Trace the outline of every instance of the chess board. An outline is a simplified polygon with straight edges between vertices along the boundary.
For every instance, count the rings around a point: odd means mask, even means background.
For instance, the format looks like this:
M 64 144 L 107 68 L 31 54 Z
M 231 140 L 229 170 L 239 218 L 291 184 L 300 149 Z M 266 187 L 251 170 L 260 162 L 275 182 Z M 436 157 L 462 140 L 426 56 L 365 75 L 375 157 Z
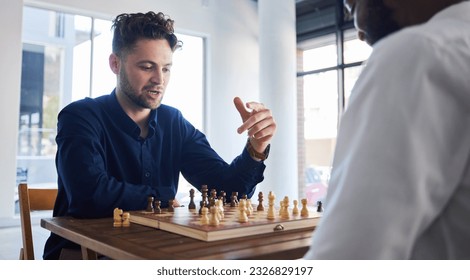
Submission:
M 238 221 L 238 214 L 237 207 L 231 207 L 228 205 L 224 207 L 224 217 L 218 226 L 205 225 L 201 224 L 201 218 L 199 214 L 199 210 L 182 207 L 175 208 L 173 212 L 169 212 L 168 209 L 162 209 L 162 213 L 158 214 L 152 212 L 140 211 L 130 211 L 130 222 L 139 224 L 205 241 L 209 242 L 239 237 L 275 232 L 280 232 L 297 229 L 315 227 L 321 215 L 314 209 L 309 208 L 309 213 L 308 217 L 301 217 L 300 214 L 294 216 L 290 208 L 289 218 L 281 218 L 279 215 L 279 209 L 276 209 L 276 217 L 272 220 L 267 220 L 267 208 L 263 211 L 257 211 L 255 204 L 253 213 L 248 216 L 248 222 L 242 223 Z

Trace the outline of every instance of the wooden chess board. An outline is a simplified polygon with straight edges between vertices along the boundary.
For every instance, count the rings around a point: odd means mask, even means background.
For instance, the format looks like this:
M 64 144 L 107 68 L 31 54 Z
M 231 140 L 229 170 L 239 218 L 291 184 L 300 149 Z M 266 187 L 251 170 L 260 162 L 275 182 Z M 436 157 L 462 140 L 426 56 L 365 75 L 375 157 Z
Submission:
M 289 219 L 279 217 L 279 209 L 276 209 L 276 217 L 272 220 L 267 220 L 267 208 L 263 211 L 257 211 L 255 204 L 253 213 L 248 217 L 249 221 L 244 223 L 238 222 L 238 214 L 237 207 L 231 207 L 228 205 L 224 207 L 224 218 L 218 226 L 202 225 L 200 219 L 199 210 L 191 209 L 184 207 L 175 208 L 173 212 L 169 212 L 168 209 L 162 209 L 162 213 L 158 214 L 152 212 L 140 211 L 130 211 L 130 222 L 139 224 L 205 241 L 209 242 L 214 241 L 274 232 L 281 232 L 295 229 L 308 228 L 314 228 L 317 224 L 321 214 L 310 208 L 308 217 L 294 216 L 290 208 Z

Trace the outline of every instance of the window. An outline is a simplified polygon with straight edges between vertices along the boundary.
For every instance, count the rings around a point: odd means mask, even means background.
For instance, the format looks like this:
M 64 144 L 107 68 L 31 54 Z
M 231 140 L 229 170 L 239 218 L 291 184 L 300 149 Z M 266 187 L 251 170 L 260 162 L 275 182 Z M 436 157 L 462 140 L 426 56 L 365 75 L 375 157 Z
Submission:
M 25 6 L 23 10 L 23 47 L 22 70 L 17 163 L 17 181 L 27 181 L 30 186 L 57 186 L 57 177 L 54 159 L 57 148 L 55 143 L 57 115 L 61 108 L 73 101 L 87 97 L 97 97 L 111 92 L 116 84 L 116 77 L 109 68 L 108 59 L 111 49 L 112 34 L 111 29 L 111 21 L 84 16 Z M 183 41 L 183 48 L 175 53 L 171 81 L 163 102 L 180 109 L 185 117 L 199 129 L 203 130 L 203 118 L 204 90 L 203 86 L 204 68 L 204 38 L 181 34 L 177 34 L 178 38 Z
M 336 34 L 332 34 L 320 37 L 298 44 L 299 51 L 298 80 L 298 109 L 300 113 L 298 122 L 299 130 L 299 150 L 303 153 L 299 157 L 300 182 L 299 193 L 308 200 L 308 205 L 316 205 L 317 201 L 324 200 L 327 192 L 337 134 L 337 130 L 341 114 L 347 105 L 351 91 L 362 69 L 362 64 L 369 56 L 371 48 L 356 38 L 355 31 L 349 30 L 344 32 L 343 51 L 344 64 L 338 58 L 338 50 Z

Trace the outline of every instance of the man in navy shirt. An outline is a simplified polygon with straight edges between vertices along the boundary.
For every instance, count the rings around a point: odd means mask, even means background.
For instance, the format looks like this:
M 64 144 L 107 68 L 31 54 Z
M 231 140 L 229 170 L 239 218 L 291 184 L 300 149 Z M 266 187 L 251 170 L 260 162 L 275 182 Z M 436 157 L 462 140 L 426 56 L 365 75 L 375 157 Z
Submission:
M 234 103 L 241 116 L 243 123 L 238 129 L 238 133 L 248 132 L 248 141 L 241 154 L 228 164 L 212 149 L 204 135 L 185 119 L 177 109 L 161 104 L 170 76 L 173 52 L 182 45 L 173 32 L 173 20 L 161 13 L 120 14 L 114 21 L 113 53 L 109 57 L 110 68 L 117 76 L 117 85 L 111 94 L 93 99 L 88 98 L 69 104 L 59 113 L 58 122 L 56 167 L 58 172 L 58 195 L 53 215 L 89 218 L 111 217 L 114 209 L 118 207 L 127 211 L 146 209 L 148 196 L 154 196 L 162 202 L 162 207 L 167 207 L 169 199 L 175 199 L 180 171 L 195 188 L 205 185 L 230 194 L 236 191 L 240 194 L 253 195 L 256 185 L 263 180 L 264 163 L 269 149 L 269 144 L 276 130 L 276 124 L 269 109 L 256 102 L 243 103 L 238 97 L 234 99 Z M 44 259 L 59 259 L 63 250 L 78 249 L 77 245 L 52 233 L 45 245 Z

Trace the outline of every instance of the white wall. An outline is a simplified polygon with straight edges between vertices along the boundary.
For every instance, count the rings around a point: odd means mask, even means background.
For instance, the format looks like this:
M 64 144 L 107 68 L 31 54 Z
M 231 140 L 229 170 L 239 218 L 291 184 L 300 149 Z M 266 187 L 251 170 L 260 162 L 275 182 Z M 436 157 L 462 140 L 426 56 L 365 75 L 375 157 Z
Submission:
M 208 137 L 213 147 L 228 161 L 241 152 L 246 140 L 245 136 L 236 134 L 236 130 L 240 123 L 240 118 L 232 102 L 234 96 L 239 96 L 246 101 L 259 100 L 259 57 L 257 4 L 251 0 L 142 0 L 138 1 L 116 0 L 99 1 L 91 0 L 24 0 L 25 4 L 98 17 L 111 20 L 119 13 L 130 12 L 162 11 L 174 19 L 176 32 L 202 35 L 208 38 L 207 68 L 209 72 L 207 83 L 206 129 Z M 3 37 L 0 41 L 0 74 L 1 93 L 0 98 L 0 129 L 2 137 L 0 139 L 0 218 L 11 217 L 14 213 L 13 201 L 16 172 L 16 148 L 18 124 L 21 68 L 21 49 L 22 1 L 0 0 L 0 33 Z
M 11 216 L 14 214 L 14 189 L 16 182 L 16 148 L 18 128 L 19 107 L 20 97 L 19 93 L 21 73 L 21 59 L 22 49 L 21 40 L 22 18 L 22 1 L 0 0 L 0 32 L 1 36 L 0 45 L 0 86 L 0 174 L 0 217 Z

